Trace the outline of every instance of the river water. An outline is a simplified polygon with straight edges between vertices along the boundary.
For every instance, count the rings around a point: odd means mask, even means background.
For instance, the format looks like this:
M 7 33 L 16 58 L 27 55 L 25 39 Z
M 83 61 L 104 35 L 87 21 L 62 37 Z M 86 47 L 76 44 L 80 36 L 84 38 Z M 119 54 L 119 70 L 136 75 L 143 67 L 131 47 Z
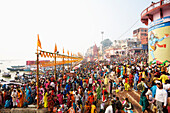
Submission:
M 14 79 L 16 72 L 11 72 L 8 70 L 6 69 L 9 68 L 12 66 L 25 65 L 26 65 L 26 61 L 22 60 L 3 60 L 1 61 L 0 62 L 0 68 L 1 72 L 0 75 L 0 79 L 2 79 L 6 81 L 14 80 Z M 5 72 L 9 72 L 11 74 L 11 78 L 8 78 L 2 77 L 2 74 Z M 22 74 L 25 72 L 20 72 L 18 73 Z

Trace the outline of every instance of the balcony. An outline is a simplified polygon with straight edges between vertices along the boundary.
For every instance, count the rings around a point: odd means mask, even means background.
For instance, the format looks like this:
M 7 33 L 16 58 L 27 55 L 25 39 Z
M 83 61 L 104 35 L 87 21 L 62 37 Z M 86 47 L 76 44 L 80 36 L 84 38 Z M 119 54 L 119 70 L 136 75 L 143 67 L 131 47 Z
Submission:
M 159 2 L 153 3 L 148 7 L 144 10 L 142 11 L 141 16 L 141 22 L 145 24 L 146 25 L 148 25 L 148 20 L 149 18 L 152 22 L 153 20 L 153 14 L 156 12 L 160 11 L 160 15 L 162 19 L 163 17 L 162 7 L 163 8 L 165 8 L 169 6 L 170 4 L 170 0 L 160 0 Z

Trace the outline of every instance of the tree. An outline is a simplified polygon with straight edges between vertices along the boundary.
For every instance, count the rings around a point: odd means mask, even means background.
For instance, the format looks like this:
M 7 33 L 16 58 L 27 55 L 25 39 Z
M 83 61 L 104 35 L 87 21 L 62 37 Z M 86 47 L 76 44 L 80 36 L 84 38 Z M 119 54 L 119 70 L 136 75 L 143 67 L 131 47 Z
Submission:
M 103 47 L 104 48 L 108 47 L 112 45 L 112 41 L 110 39 L 106 39 L 101 42 L 101 43 Z

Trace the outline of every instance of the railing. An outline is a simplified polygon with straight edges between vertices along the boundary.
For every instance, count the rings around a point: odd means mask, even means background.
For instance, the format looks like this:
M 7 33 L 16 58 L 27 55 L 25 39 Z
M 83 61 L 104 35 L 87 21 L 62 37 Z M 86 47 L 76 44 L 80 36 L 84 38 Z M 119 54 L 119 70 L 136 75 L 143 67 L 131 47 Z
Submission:
M 142 11 L 141 16 L 142 16 L 149 11 L 153 9 L 163 5 L 168 4 L 170 3 L 170 0 L 160 0 L 159 2 L 153 3 L 147 8 L 146 9 Z

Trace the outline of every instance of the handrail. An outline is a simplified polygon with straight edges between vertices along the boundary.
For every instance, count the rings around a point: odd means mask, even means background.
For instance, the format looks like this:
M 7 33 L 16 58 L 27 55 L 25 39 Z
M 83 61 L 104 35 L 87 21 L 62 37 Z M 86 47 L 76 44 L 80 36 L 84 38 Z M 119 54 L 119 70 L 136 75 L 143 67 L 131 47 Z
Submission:
M 170 3 L 170 0 L 160 0 L 159 2 L 153 3 L 148 7 L 144 10 L 142 11 L 141 16 L 141 17 L 145 14 L 151 10 L 152 10 L 160 6 Z

